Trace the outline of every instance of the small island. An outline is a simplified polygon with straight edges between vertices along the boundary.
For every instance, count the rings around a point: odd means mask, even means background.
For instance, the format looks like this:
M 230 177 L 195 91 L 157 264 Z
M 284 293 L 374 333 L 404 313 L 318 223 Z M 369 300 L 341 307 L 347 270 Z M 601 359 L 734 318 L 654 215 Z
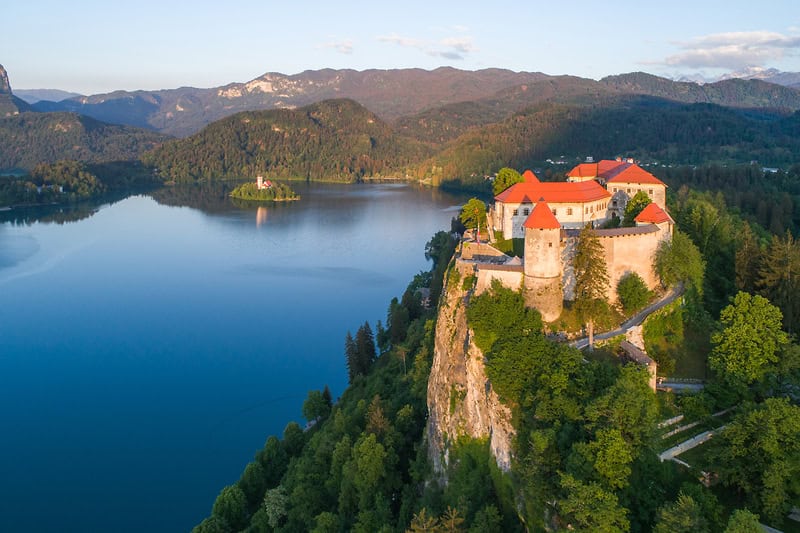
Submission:
M 288 201 L 299 200 L 300 196 L 287 185 L 270 180 L 265 180 L 262 176 L 258 176 L 255 183 L 251 182 L 245 183 L 235 188 L 230 194 L 231 197 L 243 200 L 262 201 Z

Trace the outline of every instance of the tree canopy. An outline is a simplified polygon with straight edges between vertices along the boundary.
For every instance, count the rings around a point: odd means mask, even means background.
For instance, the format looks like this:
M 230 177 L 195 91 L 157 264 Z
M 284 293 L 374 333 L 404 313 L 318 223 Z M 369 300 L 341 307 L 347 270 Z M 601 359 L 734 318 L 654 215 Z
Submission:
M 711 335 L 715 346 L 709 358 L 709 365 L 725 379 L 734 382 L 749 384 L 762 378 L 768 366 L 777 362 L 779 352 L 790 341 L 787 335 L 782 329 L 782 318 L 781 311 L 766 299 L 758 295 L 754 296 L 740 291 L 734 298 L 731 304 L 721 311 L 720 321 L 724 329 Z
M 479 238 L 480 230 L 481 226 L 486 226 L 487 217 L 486 210 L 486 206 L 484 202 L 478 199 L 473 197 L 462 207 L 460 218 L 461 222 L 467 227 L 476 229 L 476 238 Z
M 514 169 L 505 166 L 498 171 L 493 184 L 493 194 L 496 196 L 515 184 L 524 181 L 520 173 Z
M 634 218 L 639 215 L 644 208 L 652 202 L 649 196 L 643 191 L 638 191 L 627 203 L 624 212 L 622 224 L 624 226 L 634 226 L 635 224 Z

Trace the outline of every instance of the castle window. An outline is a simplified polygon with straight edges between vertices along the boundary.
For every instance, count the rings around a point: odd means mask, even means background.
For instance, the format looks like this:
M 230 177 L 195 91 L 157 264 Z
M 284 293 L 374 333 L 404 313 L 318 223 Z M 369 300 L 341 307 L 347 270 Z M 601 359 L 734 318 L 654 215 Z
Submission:
M 587 207 L 585 207 L 585 214 L 588 214 L 589 212 L 589 208 Z
M 527 216 L 531 213 L 530 212 L 529 208 L 524 208 L 523 213 L 523 215 Z
M 557 209 L 552 209 L 552 213 L 555 217 L 557 214 Z
M 549 242 L 548 245 L 549 248 L 552 248 L 553 244 L 552 242 Z
M 654 192 L 653 189 L 649 189 L 648 191 L 648 195 L 651 197 L 652 197 Z
M 629 194 L 631 193 L 631 189 L 629 188 L 627 188 L 627 193 Z
M 518 209 L 514 209 L 513 211 L 513 215 L 516 216 L 519 214 L 519 210 Z
M 570 206 L 570 208 L 567 208 L 567 215 L 571 215 L 573 214 L 573 210 Z

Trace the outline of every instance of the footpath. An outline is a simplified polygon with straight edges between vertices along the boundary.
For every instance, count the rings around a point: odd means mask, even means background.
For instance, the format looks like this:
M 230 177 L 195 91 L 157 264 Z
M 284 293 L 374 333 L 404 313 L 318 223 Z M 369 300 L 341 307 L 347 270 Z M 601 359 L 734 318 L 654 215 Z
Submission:
M 601 333 L 594 336 L 594 341 L 604 340 L 624 334 L 632 328 L 641 325 L 644 320 L 652 313 L 670 304 L 683 294 L 684 290 L 683 284 L 678 284 L 676 287 L 660 299 L 642 310 L 623 323 L 620 327 L 612 331 Z M 585 349 L 588 345 L 588 337 L 584 337 L 570 342 L 569 345 L 580 349 Z

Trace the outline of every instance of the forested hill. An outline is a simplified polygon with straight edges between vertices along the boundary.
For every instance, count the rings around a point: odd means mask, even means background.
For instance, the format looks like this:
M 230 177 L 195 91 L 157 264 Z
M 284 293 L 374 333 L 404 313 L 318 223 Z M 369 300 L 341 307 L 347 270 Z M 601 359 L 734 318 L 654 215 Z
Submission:
M 144 157 L 145 162 L 158 168 L 163 179 L 180 182 L 249 177 L 261 174 L 277 177 L 350 182 L 365 177 L 406 177 L 406 172 L 431 153 L 422 143 L 397 136 L 390 127 L 361 105 L 348 99 L 326 101 L 295 110 L 276 110 L 240 113 L 212 124 L 190 137 L 166 143 Z
M 453 178 L 467 179 L 493 173 L 502 167 L 529 168 L 539 161 L 565 154 L 625 154 L 642 160 L 696 164 L 715 162 L 748 162 L 754 160 L 766 166 L 779 166 L 794 163 L 800 150 L 800 138 L 797 134 L 800 116 L 797 111 L 789 116 L 766 111 L 738 110 L 711 104 L 680 104 L 650 97 L 618 97 L 594 106 L 567 105 L 548 102 L 534 106 L 499 123 L 470 130 L 420 166 L 420 172 L 437 183 Z
M 72 113 L 33 113 L 27 112 L 0 119 L 0 169 L 20 168 L 29 170 L 41 163 L 51 163 L 66 159 L 95 162 L 136 160 L 145 150 L 151 149 L 169 137 L 155 132 L 127 126 L 107 124 L 90 118 Z

